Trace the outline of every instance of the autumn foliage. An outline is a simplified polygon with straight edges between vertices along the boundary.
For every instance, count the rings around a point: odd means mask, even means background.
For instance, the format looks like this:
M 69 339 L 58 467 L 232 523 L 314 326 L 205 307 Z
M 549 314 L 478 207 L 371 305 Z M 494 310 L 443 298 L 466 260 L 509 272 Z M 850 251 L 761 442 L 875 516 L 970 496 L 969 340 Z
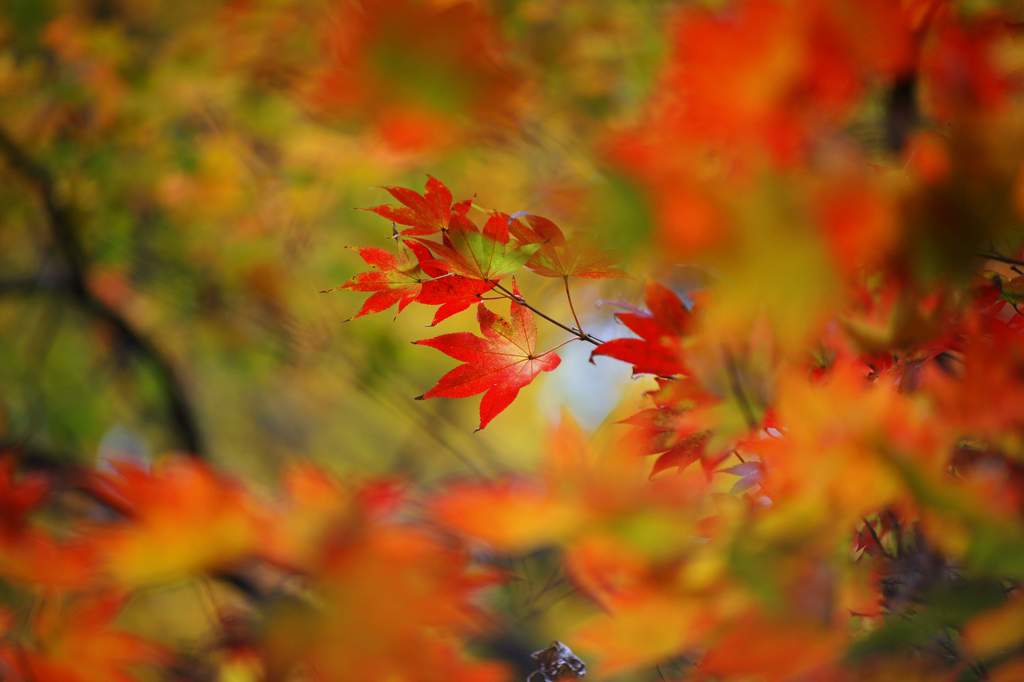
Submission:
M 0 460 L 0 678 L 17 682 L 118 682 L 131 680 L 549 682 L 557 679 L 833 681 L 837 680 L 1024 680 L 1024 165 L 1024 17 L 1008 3 L 931 0 L 742 0 L 658 3 L 661 57 L 638 107 L 585 128 L 588 163 L 566 192 L 600 207 L 618 190 L 633 213 L 609 234 L 600 216 L 566 201 L 534 199 L 551 217 L 481 199 L 506 196 L 485 173 L 448 179 L 430 165 L 484 139 L 520 152 L 512 139 L 545 115 L 540 72 L 530 69 L 525 32 L 489 2 L 337 1 L 320 8 L 316 24 L 303 3 L 228 2 L 217 16 L 228 43 L 258 26 L 305 32 L 316 58 L 260 48 L 228 54 L 222 66 L 320 126 L 369 144 L 398 169 L 419 163 L 423 187 L 384 186 L 355 215 L 375 221 L 377 242 L 329 254 L 351 277 L 319 284 L 302 295 L 349 311 L 340 335 L 389 316 L 398 324 L 422 312 L 432 330 L 404 340 L 435 377 L 419 387 L 411 413 L 439 430 L 443 415 L 479 439 L 513 421 L 543 383 L 571 371 L 575 383 L 614 363 L 637 380 L 610 388 L 593 379 L 593 391 L 622 391 L 616 418 L 592 432 L 567 410 L 552 416 L 532 465 L 419 480 L 408 471 L 351 473 L 297 459 L 278 461 L 273 483 L 251 480 L 199 452 L 61 463 L 11 442 Z M 85 257 L 67 245 L 74 214 L 60 202 L 89 195 L 50 183 L 14 134 L 3 133 L 4 160 L 25 194 L 35 193 L 63 254 L 67 282 L 40 277 L 24 287 L 59 288 L 136 354 L 159 359 L 158 350 L 133 326 L 152 314 L 109 279 L 85 276 Z M 171 640 L 142 625 L 168 607 L 160 592 L 181 587 L 200 605 L 187 641 Z M 55 17 L 46 32 L 52 51 L 69 61 L 82 51 L 74 18 Z M 258 267 L 247 275 L 269 316 L 284 305 L 272 279 Z M 471 421 L 427 406 L 479 396 L 478 416 Z M 172 177 L 162 195 L 195 200 L 203 189 Z M 524 2 L 517 20 L 545 17 L 545 2 Z M 164 389 L 176 396 L 172 370 L 165 369 Z M 259 233 L 268 209 L 244 229 Z M 569 362 L 575 346 L 591 364 Z M 103 68 L 82 71 L 106 83 Z

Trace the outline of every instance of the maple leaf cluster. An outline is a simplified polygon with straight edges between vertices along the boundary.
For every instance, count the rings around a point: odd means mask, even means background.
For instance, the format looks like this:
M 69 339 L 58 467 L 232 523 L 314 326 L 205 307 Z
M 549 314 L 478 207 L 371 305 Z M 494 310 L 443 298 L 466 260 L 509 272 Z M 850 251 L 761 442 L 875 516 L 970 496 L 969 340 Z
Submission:
M 393 222 L 394 235 L 402 252 L 399 256 L 372 246 L 357 250 L 371 271 L 360 273 L 336 288 L 371 293 L 355 317 L 383 311 L 396 305 L 399 313 L 413 302 L 437 307 L 431 324 L 435 325 L 475 304 L 481 336 L 465 332 L 452 333 L 413 342 L 439 351 L 464 363 L 451 371 L 417 399 L 440 397 L 463 398 L 483 393 L 479 413 L 480 430 L 514 401 L 520 391 L 540 374 L 558 368 L 561 359 L 553 350 L 541 351 L 537 346 L 537 332 L 533 309 L 521 295 L 513 278 L 510 288 L 501 283 L 525 267 L 542 277 L 562 279 L 571 307 L 570 280 L 618 277 L 622 274 L 606 256 L 567 238 L 554 222 L 538 215 L 490 212 L 481 228 L 470 216 L 472 199 L 455 202 L 446 184 L 429 176 L 423 193 L 400 187 L 385 188 L 399 205 L 382 205 L 366 209 Z M 509 318 L 500 317 L 485 305 L 483 295 L 489 292 L 509 301 Z M 596 342 L 577 322 L 575 328 L 555 322 L 578 340 Z

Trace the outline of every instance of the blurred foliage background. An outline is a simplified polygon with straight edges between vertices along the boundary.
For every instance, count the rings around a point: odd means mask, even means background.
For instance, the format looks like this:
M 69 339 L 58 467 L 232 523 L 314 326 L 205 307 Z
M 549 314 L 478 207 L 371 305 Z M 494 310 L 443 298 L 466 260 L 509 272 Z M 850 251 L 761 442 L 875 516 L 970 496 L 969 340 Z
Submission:
M 388 246 L 390 225 L 356 209 L 384 202 L 383 184 L 419 187 L 429 172 L 483 207 L 540 213 L 633 255 L 649 229 L 630 184 L 602 164 L 604 134 L 636 112 L 648 93 L 661 55 L 667 4 L 526 0 L 481 4 L 387 0 L 365 4 L 312 1 L 9 0 L 0 14 L 0 121 L 5 159 L 0 174 L 0 442 L 45 456 L 89 462 L 117 452 L 147 457 L 170 450 L 193 450 L 240 474 L 265 479 L 287 458 L 305 455 L 339 471 L 398 472 L 422 479 L 522 466 L 534 451 L 540 428 L 566 401 L 591 427 L 602 421 L 618 396 L 600 388 L 627 381 L 628 367 L 582 372 L 586 353 L 569 353 L 566 369 L 524 397 L 485 433 L 472 434 L 474 402 L 412 401 L 448 365 L 406 340 L 428 335 L 426 314 L 412 309 L 395 322 L 387 314 L 344 324 L 360 305 L 356 295 L 318 293 L 347 279 L 363 265 L 347 245 Z M 597 304 L 638 289 L 634 282 L 577 292 L 594 325 L 610 324 L 611 312 Z M 529 292 L 562 314 L 560 286 Z
M 635 548 L 660 590 L 662 553 L 682 550 L 681 536 L 718 556 L 695 573 L 722 577 L 729 590 L 693 601 L 694 612 L 745 603 L 757 618 L 733 631 L 743 648 L 756 639 L 769 660 L 798 661 L 804 635 L 788 616 L 837 609 L 840 579 L 817 567 L 847 566 L 852 527 L 875 531 L 865 516 L 916 497 L 956 512 L 921 535 L 986 579 L 1024 576 L 1017 478 L 989 476 L 980 483 L 1007 486 L 1004 499 L 979 486 L 963 514 L 919 479 L 916 488 L 873 459 L 894 421 L 916 433 L 918 411 L 897 412 L 951 316 L 970 308 L 983 264 L 987 285 L 1019 315 L 1024 214 L 1024 50 L 1020 2 L 904 0 L 797 2 L 506 0 L 5 0 L 0 13 L 0 450 L 61 472 L 126 456 L 148 461 L 173 450 L 196 455 L 260 488 L 294 460 L 308 457 L 346 481 L 391 473 L 420 484 L 530 469 L 541 456 L 544 429 L 567 407 L 591 434 L 654 383 L 631 381 L 629 363 L 589 362 L 584 343 L 564 347 L 562 368 L 539 379 L 484 432 L 475 433 L 477 401 L 412 400 L 455 363 L 408 340 L 477 327 L 469 314 L 427 330 L 431 311 L 417 308 L 350 321 L 363 297 L 329 290 L 365 268 L 351 246 L 393 247 L 391 224 L 361 209 L 389 201 L 383 186 L 421 187 L 433 175 L 480 210 L 538 213 L 606 248 L 635 277 L 596 283 L 573 291 L 586 328 L 605 339 L 621 335 L 612 313 L 639 302 L 644 278 L 655 278 L 681 295 L 711 296 L 686 365 L 714 397 L 715 448 L 753 429 L 778 403 L 786 425 L 807 437 L 792 450 L 767 451 L 788 487 L 768 505 L 729 506 L 718 546 L 690 530 L 681 530 L 675 508 L 648 513 L 646 466 L 636 487 L 614 469 L 602 470 L 595 506 L 624 484 L 626 514 L 611 514 L 612 552 L 591 557 L 592 576 L 614 572 L 601 562 Z M 580 598 L 553 550 L 497 558 L 512 579 L 492 596 L 503 619 L 493 639 L 472 645 L 521 666 L 533 647 L 604 608 Z M 980 344 L 981 368 L 960 403 L 939 391 L 924 421 L 960 447 L 962 432 L 989 429 L 1020 473 L 1020 355 L 992 353 Z M 819 331 L 883 358 L 901 377 L 863 411 L 859 383 L 805 387 L 805 355 Z M 165 634 L 219 600 L 243 610 L 244 598 L 199 579 L 139 593 L 133 614 L 146 634 Z M 635 645 L 643 665 L 687 647 L 649 635 L 681 631 L 633 610 L 636 631 L 593 647 L 611 659 Z M 904 563 L 898 550 L 890 557 L 876 537 L 874 558 L 895 577 L 923 575 L 941 588 L 949 584 L 926 541 Z M 562 281 L 522 278 L 529 303 L 568 321 Z M 775 581 L 792 591 L 792 610 L 758 621 Z M 546 516 L 524 505 L 517 516 L 544 537 Z M 726 20 L 685 9 L 690 4 L 739 9 Z M 541 324 L 539 345 L 550 349 L 566 334 Z M 948 450 L 913 465 L 945 471 Z M 827 634 L 829 652 L 851 633 L 842 625 Z M 681 488 L 704 476 L 693 467 L 671 481 Z M 846 450 L 832 446 L 834 427 L 853 444 Z M 178 544 L 217 554 L 183 533 Z M 886 596 L 899 625 L 906 605 Z M 649 667 L 627 679 L 665 679 Z M 723 494 L 737 482 L 719 477 L 714 484 Z M 985 601 L 967 590 L 961 608 Z M 822 345 L 815 370 L 832 363 Z M 995 398 L 989 376 L 1006 377 Z M 979 459 L 1000 459 L 972 443 Z M 374 607 L 374 594 L 350 592 Z

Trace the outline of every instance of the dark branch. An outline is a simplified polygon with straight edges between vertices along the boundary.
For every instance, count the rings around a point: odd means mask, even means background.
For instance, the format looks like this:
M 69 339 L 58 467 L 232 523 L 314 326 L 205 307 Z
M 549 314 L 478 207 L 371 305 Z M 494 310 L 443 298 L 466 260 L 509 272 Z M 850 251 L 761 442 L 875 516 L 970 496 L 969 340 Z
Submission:
M 1024 266 L 1024 260 L 1019 259 L 1006 256 L 993 252 L 979 252 L 977 255 L 978 257 L 1011 265 Z
M 877 532 L 871 523 L 865 518 L 861 519 L 879 550 L 886 558 L 892 559 L 894 558 L 886 549 L 883 545 Z
M 87 261 L 76 231 L 71 208 L 58 197 L 53 179 L 47 170 L 28 155 L 5 130 L 0 129 L 0 154 L 10 168 L 28 184 L 39 197 L 53 241 L 65 271 L 62 278 L 17 278 L 0 281 L 0 295 L 32 295 L 42 293 L 67 297 L 86 314 L 113 329 L 129 350 L 154 368 L 166 399 L 170 422 L 174 425 L 182 447 L 194 456 L 204 456 L 205 449 L 196 418 L 181 380 L 171 362 L 152 341 L 117 310 L 95 295 L 87 285 Z

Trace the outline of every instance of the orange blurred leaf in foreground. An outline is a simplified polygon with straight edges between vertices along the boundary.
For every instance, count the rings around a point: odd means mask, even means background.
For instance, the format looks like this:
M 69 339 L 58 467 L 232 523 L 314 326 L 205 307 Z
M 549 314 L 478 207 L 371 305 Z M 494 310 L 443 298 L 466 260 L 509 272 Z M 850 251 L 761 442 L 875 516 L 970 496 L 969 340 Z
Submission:
M 808 623 L 783 620 L 776 622 L 762 616 L 753 616 L 742 620 L 720 637 L 702 659 L 699 666 L 704 673 L 729 679 L 752 675 L 769 682 L 798 679 L 809 674 L 813 680 L 823 667 L 832 675 L 838 674 L 829 667 L 841 652 L 845 641 L 844 633 L 836 629 Z
M 159 462 L 152 471 L 130 462 L 114 462 L 111 471 L 97 473 L 92 485 L 99 496 L 124 518 L 100 525 L 93 530 L 93 537 L 109 572 L 125 584 L 138 585 L 181 577 L 227 565 L 256 550 L 263 521 L 263 512 L 239 485 L 216 473 L 204 463 L 189 458 L 174 458 Z
M 500 551 L 512 553 L 523 552 L 564 539 L 569 532 L 576 530 L 582 519 L 578 506 L 551 494 L 549 490 L 526 482 L 504 481 L 491 484 L 466 484 L 449 487 L 432 505 L 432 515 L 442 525 Z
M 64 588 L 79 586 L 92 576 L 94 565 L 94 553 L 91 547 L 76 539 L 60 541 L 42 529 L 34 526 L 29 518 L 33 511 L 44 502 L 50 490 L 49 480 L 38 474 L 16 476 L 14 457 L 0 457 L 0 576 L 21 583 Z
M 653 665 L 676 654 L 695 643 L 705 630 L 707 625 L 701 620 L 698 605 L 677 599 L 654 598 L 632 604 L 628 608 L 594 618 L 575 634 L 574 642 L 600 655 L 599 675 L 611 676 L 646 665 Z
M 311 568 L 313 584 L 318 590 L 318 608 L 303 614 L 299 622 L 286 618 L 270 621 L 265 648 L 276 667 L 299 665 L 316 680 L 423 680 L 427 682 L 496 682 L 507 679 L 501 665 L 476 661 L 458 649 L 459 638 L 482 632 L 484 621 L 472 598 L 481 587 L 494 583 L 495 575 L 470 568 L 467 555 L 430 534 L 410 526 L 364 518 L 339 525 L 321 543 L 322 552 Z
M 0 658 L 15 674 L 14 682 L 133 682 L 136 678 L 131 670 L 139 665 L 165 662 L 166 654 L 162 648 L 139 637 L 111 628 L 126 599 L 114 593 L 95 596 L 46 601 L 35 614 L 31 622 L 33 645 L 27 646 L 13 645 L 0 649 Z

